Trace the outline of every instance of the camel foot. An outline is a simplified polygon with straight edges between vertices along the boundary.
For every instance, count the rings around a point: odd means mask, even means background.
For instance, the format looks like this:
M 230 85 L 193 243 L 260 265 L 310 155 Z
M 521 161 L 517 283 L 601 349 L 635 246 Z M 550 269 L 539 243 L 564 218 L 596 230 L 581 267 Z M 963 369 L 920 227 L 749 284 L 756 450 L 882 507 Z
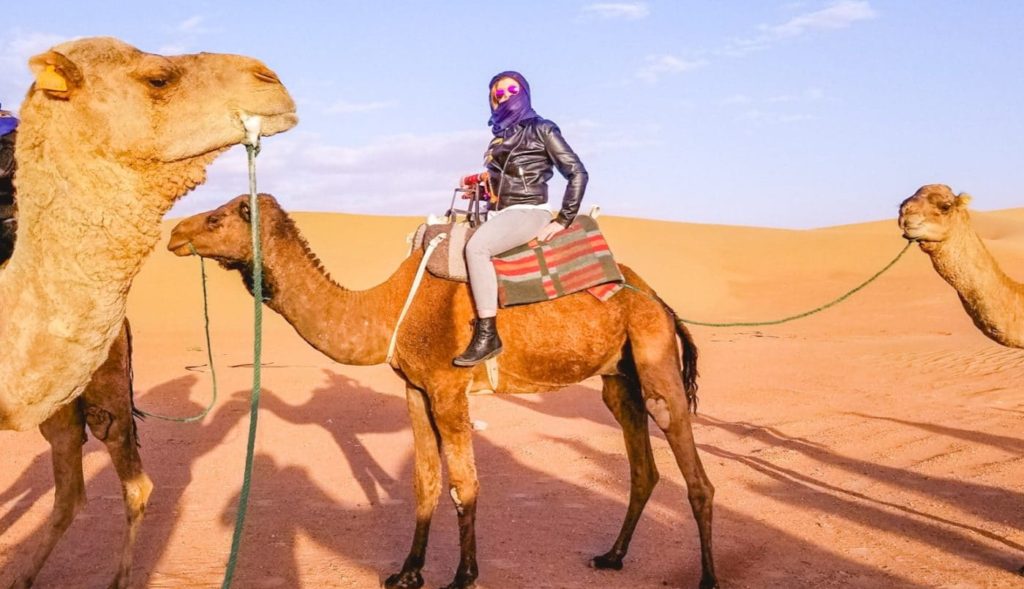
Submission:
M 715 577 L 702 577 L 699 585 L 699 589 L 719 589 L 719 585 Z
M 602 570 L 621 570 L 623 566 L 622 556 L 615 556 L 612 552 L 611 552 L 595 557 L 589 563 L 592 568 Z
M 391 575 L 387 578 L 384 584 L 385 589 L 419 589 L 424 585 L 424 581 L 419 571 L 405 571 Z

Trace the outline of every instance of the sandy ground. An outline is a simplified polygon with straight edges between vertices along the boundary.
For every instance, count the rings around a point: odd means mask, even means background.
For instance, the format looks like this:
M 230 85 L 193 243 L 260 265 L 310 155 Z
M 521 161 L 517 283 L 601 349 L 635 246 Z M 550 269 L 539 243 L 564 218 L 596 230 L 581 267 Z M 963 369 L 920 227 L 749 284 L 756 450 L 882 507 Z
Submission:
M 1024 564 L 1024 351 L 1001 348 L 976 332 L 954 294 L 915 247 L 884 279 L 832 311 L 777 328 L 693 328 L 701 353 L 701 405 L 694 429 L 704 463 L 716 487 L 715 554 L 723 587 L 1023 587 L 1024 579 L 1012 572 Z M 411 440 L 401 384 L 387 367 L 352 368 L 338 365 L 308 348 L 279 317 L 266 318 L 264 389 L 253 492 L 235 587 L 373 587 L 401 565 L 410 544 L 413 524 Z M 555 394 L 472 398 L 473 417 L 489 424 L 474 440 L 482 488 L 478 524 L 481 588 L 696 587 L 699 574 L 697 537 L 683 482 L 664 439 L 655 434 L 655 453 L 662 479 L 639 525 L 624 571 L 589 570 L 587 559 L 610 548 L 625 510 L 629 475 L 620 432 L 599 399 L 599 381 L 588 381 Z M 886 264 L 904 245 L 893 221 L 805 231 L 691 225 L 608 218 L 602 223 L 619 260 L 636 268 L 685 318 L 716 321 L 773 319 L 813 308 L 847 289 Z M 212 266 L 210 282 L 215 350 L 223 397 L 202 424 L 182 425 L 149 420 L 141 424 L 142 456 L 156 487 L 137 547 L 136 587 L 219 587 L 230 543 L 245 451 L 250 373 L 251 353 L 251 301 L 236 276 Z M 135 328 L 137 402 L 147 410 L 183 414 L 196 412 L 210 397 L 209 373 L 185 368 L 205 364 L 198 263 L 157 250 L 136 282 L 128 309 Z M 124 521 L 119 487 L 101 443 L 86 445 L 85 468 L 90 501 L 37 579 L 39 588 L 103 587 L 113 574 Z M 39 433 L 0 433 L 0 588 L 9 585 L 52 507 L 50 451 Z M 405 254 L 404 236 L 417 224 L 413 219 L 301 214 L 299 224 L 336 279 L 355 289 L 382 281 Z M 1008 274 L 1024 278 L 1024 209 L 975 214 L 975 224 Z M 443 497 L 434 524 L 425 577 L 432 588 L 450 582 L 458 557 L 455 511 Z

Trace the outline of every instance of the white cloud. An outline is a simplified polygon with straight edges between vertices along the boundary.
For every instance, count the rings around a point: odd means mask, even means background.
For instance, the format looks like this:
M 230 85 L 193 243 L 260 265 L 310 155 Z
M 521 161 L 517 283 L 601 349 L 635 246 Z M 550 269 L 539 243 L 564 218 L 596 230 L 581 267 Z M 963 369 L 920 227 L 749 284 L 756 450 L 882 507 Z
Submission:
M 820 10 L 799 15 L 780 25 L 767 27 L 767 31 L 776 37 L 795 37 L 812 30 L 845 28 L 856 22 L 875 18 L 877 14 L 866 0 L 841 0 L 829 6 Z
M 201 32 L 200 25 L 206 19 L 201 15 L 195 15 L 183 21 L 177 25 L 176 30 L 183 33 L 197 32 Z
M 783 39 L 798 37 L 812 31 L 833 30 L 846 28 L 858 22 L 873 19 L 878 15 L 867 0 L 840 0 L 822 9 L 801 14 L 794 17 L 783 23 L 775 25 L 762 25 L 758 28 L 763 32 L 756 36 L 731 40 L 721 52 L 726 55 L 739 56 L 755 51 L 766 49 Z
M 645 65 L 640 68 L 635 75 L 641 79 L 650 83 L 657 82 L 659 78 L 665 75 L 671 75 L 693 70 L 706 66 L 708 62 L 702 59 L 690 60 L 666 54 L 660 55 L 649 55 L 645 60 Z
M 607 19 L 615 19 L 636 20 L 646 18 L 649 14 L 649 9 L 646 3 L 642 2 L 623 2 L 621 3 L 597 3 L 588 5 L 582 8 L 583 12 Z
M 447 132 L 385 136 L 360 145 L 330 144 L 332 138 L 322 134 L 297 130 L 267 139 L 257 163 L 258 190 L 274 194 L 288 210 L 342 211 L 351 213 L 420 215 L 443 213 L 448 207 L 457 181 L 463 175 L 481 170 L 484 151 L 492 135 L 486 128 Z M 210 166 L 207 183 L 183 199 L 169 215 L 182 216 L 213 208 L 248 190 L 246 157 L 243 149 L 235 147 Z M 658 129 L 631 129 L 627 134 L 589 119 L 567 120 L 562 127 L 573 148 L 586 160 L 656 144 Z
M 393 108 L 398 105 L 398 101 L 394 100 L 386 101 L 356 102 L 352 102 L 344 100 L 339 100 L 327 107 L 324 111 L 331 114 L 341 114 L 362 113 L 385 109 Z

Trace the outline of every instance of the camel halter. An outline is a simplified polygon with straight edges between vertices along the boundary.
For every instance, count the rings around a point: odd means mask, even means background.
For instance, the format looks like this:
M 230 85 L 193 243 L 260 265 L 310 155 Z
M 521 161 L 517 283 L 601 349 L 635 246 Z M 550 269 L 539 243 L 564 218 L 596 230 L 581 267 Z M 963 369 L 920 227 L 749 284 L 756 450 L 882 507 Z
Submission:
M 401 311 L 390 339 L 385 360 L 387 364 L 391 364 L 393 358 L 395 353 L 399 328 L 405 317 L 412 303 L 423 277 L 428 262 L 435 248 L 447 237 L 447 233 L 441 233 L 436 236 L 428 243 L 409 292 L 404 305 Z

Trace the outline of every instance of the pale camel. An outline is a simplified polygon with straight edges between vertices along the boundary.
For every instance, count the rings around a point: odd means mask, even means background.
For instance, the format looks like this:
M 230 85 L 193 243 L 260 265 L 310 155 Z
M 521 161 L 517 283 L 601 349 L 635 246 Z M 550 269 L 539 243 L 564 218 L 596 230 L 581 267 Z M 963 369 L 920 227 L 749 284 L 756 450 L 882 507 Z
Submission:
M 121 329 L 127 292 L 142 263 L 159 239 L 161 218 L 177 199 L 205 180 L 205 168 L 224 150 L 247 139 L 243 117 L 261 116 L 263 136 L 283 131 L 297 123 L 294 103 L 274 73 L 255 59 L 232 55 L 202 54 L 167 57 L 145 53 L 112 38 L 93 38 L 67 42 L 29 60 L 36 80 L 22 105 L 16 146 L 19 244 L 0 278 L 0 429 L 23 430 L 39 424 L 82 392 Z
M 497 359 L 500 377 L 495 393 L 527 393 L 562 388 L 597 374 L 603 376 L 603 399 L 623 429 L 631 471 L 629 506 L 621 530 L 610 551 L 590 561 L 597 568 L 620 569 L 637 521 L 658 479 L 648 433 L 648 413 L 664 432 L 689 489 L 689 501 L 698 525 L 701 550 L 701 588 L 717 587 L 712 558 L 712 488 L 694 445 L 688 406 L 696 402 L 697 351 L 687 330 L 674 314 L 632 270 L 622 266 L 625 277 L 637 290 L 625 289 L 604 303 L 584 292 L 541 304 L 502 309 L 497 318 L 506 349 Z M 454 368 L 451 361 L 469 342 L 473 313 L 468 286 L 426 275 L 398 332 L 393 368 L 405 383 L 415 445 L 414 483 L 416 499 L 416 525 L 411 549 L 400 571 L 386 579 L 388 589 L 421 587 L 429 527 L 441 489 L 441 451 L 448 466 L 449 492 L 458 514 L 461 556 L 457 572 L 448 589 L 472 588 L 478 575 L 474 529 L 478 488 L 467 394 L 491 388 L 483 365 L 472 368 Z M 346 365 L 384 364 L 390 339 L 423 253 L 412 254 L 387 281 L 366 291 L 350 291 L 331 280 L 291 220 L 270 195 L 261 195 L 261 240 L 264 250 L 265 304 L 282 315 L 307 342 L 327 356 Z M 248 197 L 241 196 L 214 210 L 185 219 L 175 227 L 167 248 L 179 255 L 188 255 L 190 242 L 200 255 L 219 261 L 224 267 L 240 270 L 251 293 L 251 254 Z
M 901 204 L 898 221 L 905 238 L 918 242 L 921 250 L 928 254 L 937 273 L 956 290 L 963 306 L 979 330 L 994 341 L 1009 347 L 1024 348 L 1024 285 L 1012 279 L 1005 274 L 972 227 L 967 206 L 971 197 L 964 193 L 956 196 L 948 186 L 935 184 L 923 186 Z
M 94 374 L 81 397 L 65 405 L 40 425 L 40 430 L 51 446 L 51 458 L 55 482 L 54 506 L 48 521 L 40 532 L 41 537 L 29 557 L 29 562 L 11 584 L 11 589 L 26 589 L 32 585 L 53 549 L 63 536 L 86 501 L 82 456 L 86 424 L 96 438 L 104 442 L 121 483 L 127 521 L 118 570 L 110 584 L 110 589 L 125 589 L 130 586 L 133 548 L 153 484 L 143 470 L 133 416 L 131 337 L 129 323 L 125 320 L 121 333 L 111 346 L 107 359 Z M 0 268 L 5 264 L 14 248 L 16 237 L 16 223 L 11 220 L 0 233 Z

